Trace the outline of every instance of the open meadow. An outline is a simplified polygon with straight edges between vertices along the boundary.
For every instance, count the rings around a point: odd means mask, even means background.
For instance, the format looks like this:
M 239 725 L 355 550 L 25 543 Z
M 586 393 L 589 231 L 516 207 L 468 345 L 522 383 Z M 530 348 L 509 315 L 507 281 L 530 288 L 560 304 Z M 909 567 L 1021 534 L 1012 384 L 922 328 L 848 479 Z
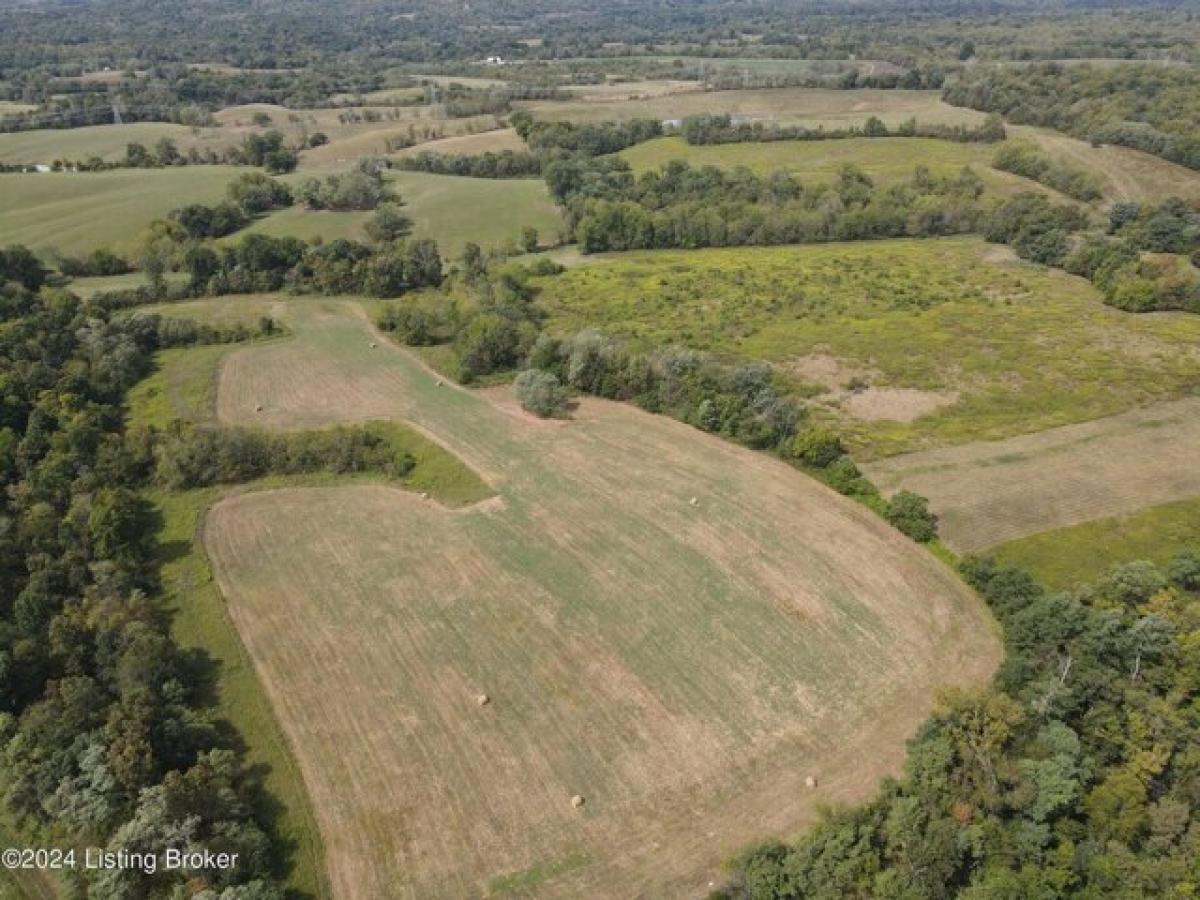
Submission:
M 731 359 L 759 359 L 773 364 L 779 377 L 811 399 L 815 416 L 835 419 L 859 458 L 868 459 L 917 449 L 1006 437 L 1117 413 L 1140 405 L 1190 394 L 1200 379 L 1200 319 L 1186 314 L 1131 315 L 1104 305 L 1090 283 L 1059 271 L 1017 261 L 1001 249 L 973 237 L 780 247 L 641 252 L 605 255 L 596 263 L 537 281 L 550 330 L 564 335 L 593 326 L 645 349 L 680 344 Z
M 863 799 L 903 758 L 904 741 L 928 712 L 938 686 L 982 683 L 998 662 L 999 644 L 983 604 L 943 565 L 866 510 L 777 461 L 628 406 L 585 399 L 568 421 L 539 421 L 520 411 L 506 389 L 470 393 L 447 383 L 375 333 L 352 301 L 286 300 L 292 338 L 235 349 L 219 368 L 216 408 L 220 422 L 288 429 L 385 419 L 409 421 L 482 475 L 498 496 L 457 512 L 408 492 L 372 485 L 289 489 L 238 494 L 215 505 L 203 528 L 204 542 L 229 609 L 298 761 L 321 826 L 334 895 L 340 898 L 482 896 L 621 897 L 694 895 L 719 876 L 719 861 L 759 834 L 792 834 L 815 819 L 819 805 Z

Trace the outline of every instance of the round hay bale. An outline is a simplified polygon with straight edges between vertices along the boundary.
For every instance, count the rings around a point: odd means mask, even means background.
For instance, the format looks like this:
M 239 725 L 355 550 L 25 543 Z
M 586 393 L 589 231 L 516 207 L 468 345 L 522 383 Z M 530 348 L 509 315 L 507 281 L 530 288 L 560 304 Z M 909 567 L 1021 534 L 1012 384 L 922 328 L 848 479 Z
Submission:
M 691 506 L 698 506 L 699 501 L 698 497 L 692 497 L 689 502 Z
M 477 696 L 476 700 L 477 704 L 481 707 L 488 705 L 490 702 L 490 697 L 486 693 L 482 693 Z
M 442 387 L 444 383 L 443 380 L 439 379 L 435 382 L 437 387 Z
M 810 789 L 814 789 L 818 786 L 818 782 L 817 778 L 813 775 L 808 775 L 805 779 L 805 786 Z
M 585 804 L 585 798 L 581 795 L 574 795 L 571 799 L 571 803 L 573 808 L 577 809 L 582 808 Z
M 422 500 L 428 500 L 430 495 L 426 492 L 422 492 L 420 496 Z
M 255 407 L 255 411 L 258 412 L 262 412 L 263 410 L 263 405 L 261 404 L 256 404 Z
M 371 342 L 369 346 L 370 346 L 371 349 L 375 349 L 377 347 L 377 343 L 375 342 Z

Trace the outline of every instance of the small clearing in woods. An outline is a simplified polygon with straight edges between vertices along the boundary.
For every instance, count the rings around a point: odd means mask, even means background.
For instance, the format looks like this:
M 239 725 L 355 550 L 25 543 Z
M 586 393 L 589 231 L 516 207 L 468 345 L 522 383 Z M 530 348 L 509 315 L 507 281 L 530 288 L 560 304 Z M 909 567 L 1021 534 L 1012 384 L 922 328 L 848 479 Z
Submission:
M 541 897 L 694 896 L 720 876 L 720 861 L 764 834 L 790 835 L 816 820 L 821 805 L 860 802 L 901 765 L 906 740 L 926 717 L 939 687 L 986 683 L 1001 656 L 993 622 L 980 600 L 942 563 L 862 508 L 778 461 L 629 406 L 585 399 L 567 423 L 533 423 L 504 401 L 447 383 L 374 332 L 351 301 L 291 300 L 288 322 L 296 338 L 234 350 L 221 369 L 216 409 L 222 422 L 292 428 L 381 419 L 405 419 L 482 474 L 499 496 L 476 506 L 452 511 L 410 492 L 367 485 L 252 492 L 221 501 L 210 513 L 203 535 L 228 606 L 297 756 L 323 831 L 334 894 L 340 898 L 469 897 L 506 889 Z

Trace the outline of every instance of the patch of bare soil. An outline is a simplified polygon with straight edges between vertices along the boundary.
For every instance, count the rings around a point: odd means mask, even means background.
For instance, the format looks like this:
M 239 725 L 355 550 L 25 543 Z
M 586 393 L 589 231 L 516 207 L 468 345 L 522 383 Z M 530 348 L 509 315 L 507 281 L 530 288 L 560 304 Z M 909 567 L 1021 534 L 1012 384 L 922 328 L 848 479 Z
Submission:
M 881 387 L 868 387 L 862 390 L 848 392 L 841 402 L 841 407 L 853 417 L 868 421 L 887 421 L 909 422 L 957 402 L 959 398 L 959 392 L 943 392 L 927 391 L 911 388 Z

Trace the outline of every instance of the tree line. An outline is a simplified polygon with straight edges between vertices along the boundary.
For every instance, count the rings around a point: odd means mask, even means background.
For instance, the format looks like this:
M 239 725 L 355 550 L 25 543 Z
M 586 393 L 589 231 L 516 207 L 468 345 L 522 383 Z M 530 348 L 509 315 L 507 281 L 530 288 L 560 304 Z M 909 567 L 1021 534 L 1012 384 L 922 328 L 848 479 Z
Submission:
M 990 217 L 983 233 L 988 240 L 1010 244 L 1020 257 L 1066 270 L 1092 280 L 1108 304 L 1134 313 L 1161 310 L 1200 311 L 1200 213 L 1195 204 L 1174 198 L 1155 205 L 1121 201 L 1111 206 L 1106 231 L 1085 231 L 1089 222 L 1079 209 L 1066 205 L 1055 205 L 1042 195 L 1026 194 L 1008 200 Z
M 750 142 L 835 140 L 868 137 L 925 137 L 964 143 L 976 142 L 993 143 L 1005 140 L 1006 133 L 1001 118 L 993 114 L 978 126 L 919 123 L 913 117 L 892 129 L 876 116 L 869 117 L 863 125 L 838 128 L 811 127 L 758 121 L 736 121 L 728 114 L 703 114 L 685 117 L 680 123 L 679 133 L 688 144 L 697 145 Z
M 1022 67 L 979 67 L 969 70 L 943 93 L 946 102 L 1000 114 L 1011 122 L 1048 126 L 1097 144 L 1115 144 L 1150 153 L 1191 168 L 1200 168 L 1200 74 L 1194 67 L 1135 64 L 1108 67 L 1049 63 Z
M 6 263 L 25 256 L 8 248 L 0 275 L 0 376 L 6 387 L 0 406 L 0 660 L 0 756 L 4 768 L 3 802 L 9 816 L 46 842 L 162 853 L 168 846 L 239 853 L 237 868 L 147 873 L 123 868 L 71 876 L 94 897 L 166 897 L 185 890 L 250 900 L 283 900 L 278 876 L 287 852 L 258 816 L 263 796 L 259 779 L 243 766 L 237 743 L 214 719 L 202 695 L 203 661 L 174 644 L 160 608 L 150 599 L 157 586 L 157 556 L 151 512 L 138 493 L 155 464 L 149 434 L 124 428 L 122 408 L 124 392 L 146 373 L 159 331 L 146 322 L 120 321 L 64 292 L 39 287 L 37 278 Z
M 710 166 L 694 168 L 684 161 L 674 161 L 635 178 L 627 163 L 617 157 L 591 160 L 561 160 L 548 164 L 544 175 L 553 195 L 566 209 L 567 226 L 584 253 L 618 250 L 757 245 L 947 235 L 975 231 L 982 217 L 982 181 L 967 168 L 955 177 L 937 178 L 919 166 L 910 180 L 881 188 L 857 166 L 844 166 L 834 184 L 804 185 L 783 171 L 760 176 L 745 168 L 725 170 Z

